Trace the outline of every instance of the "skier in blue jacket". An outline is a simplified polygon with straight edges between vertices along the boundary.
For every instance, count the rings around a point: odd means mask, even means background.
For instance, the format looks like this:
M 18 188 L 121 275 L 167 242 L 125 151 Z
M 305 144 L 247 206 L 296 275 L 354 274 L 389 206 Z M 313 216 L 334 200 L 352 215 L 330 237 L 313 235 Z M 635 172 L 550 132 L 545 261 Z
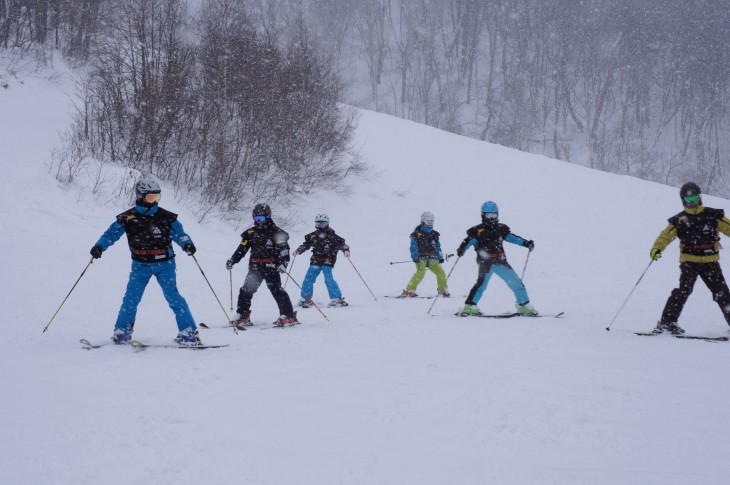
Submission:
M 197 327 L 186 301 L 177 289 L 175 255 L 171 244 L 173 240 L 189 255 L 193 255 L 196 251 L 194 244 L 177 219 L 177 215 L 157 206 L 161 196 L 160 186 L 153 178 L 142 178 L 135 184 L 136 206 L 118 215 L 115 222 L 111 224 L 90 251 L 93 258 L 100 258 L 105 250 L 111 246 L 126 232 L 132 259 L 132 266 L 127 287 L 111 339 L 115 344 L 128 344 L 131 340 L 135 322 L 137 309 L 150 278 L 154 275 L 162 288 L 163 294 L 175 315 L 179 333 L 175 339 L 178 344 L 188 346 L 197 346 L 202 345 L 198 335 Z
M 471 290 L 466 300 L 462 315 L 477 315 L 481 313 L 477 305 L 485 290 L 492 275 L 495 274 L 504 280 L 515 295 L 517 312 L 521 315 L 528 316 L 535 316 L 539 314 L 529 302 L 528 294 L 521 279 L 507 261 L 503 246 L 503 241 L 525 247 L 531 252 L 534 248 L 534 242 L 513 234 L 508 226 L 498 221 L 498 205 L 492 201 L 488 201 L 483 204 L 481 209 L 482 223 L 467 230 L 467 236 L 457 250 L 457 254 L 460 258 L 470 246 L 474 246 L 476 252 L 479 269 L 477 281 Z
M 435 218 L 433 212 L 426 211 L 421 214 L 421 224 L 414 229 L 410 236 L 410 249 L 411 257 L 416 266 L 416 271 L 399 297 L 404 298 L 410 298 L 417 297 L 416 289 L 425 276 L 427 267 L 436 275 L 438 294 L 443 297 L 450 297 L 447 286 L 447 277 L 441 265 L 444 261 L 444 256 L 442 252 L 439 233 L 433 229 Z

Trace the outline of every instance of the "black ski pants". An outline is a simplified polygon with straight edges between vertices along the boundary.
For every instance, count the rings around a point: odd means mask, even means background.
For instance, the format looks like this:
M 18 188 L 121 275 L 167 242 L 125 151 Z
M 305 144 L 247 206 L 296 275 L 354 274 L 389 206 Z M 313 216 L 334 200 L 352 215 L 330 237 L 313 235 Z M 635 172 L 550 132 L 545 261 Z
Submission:
M 264 279 L 267 286 L 277 303 L 279 310 L 279 314 L 290 318 L 293 317 L 293 307 L 289 296 L 282 287 L 280 274 L 273 265 L 259 264 L 249 264 L 249 271 L 246 277 L 243 285 L 240 289 L 238 300 L 238 313 L 242 315 L 246 315 L 250 314 L 250 308 L 252 299 Z
M 663 323 L 677 323 L 684 306 L 693 290 L 696 281 L 699 276 L 712 293 L 713 300 L 717 302 L 726 320 L 730 326 L 730 293 L 721 269 L 719 262 L 707 263 L 699 263 L 685 262 L 680 264 L 680 282 L 678 288 L 673 289 L 663 311 L 661 321 Z

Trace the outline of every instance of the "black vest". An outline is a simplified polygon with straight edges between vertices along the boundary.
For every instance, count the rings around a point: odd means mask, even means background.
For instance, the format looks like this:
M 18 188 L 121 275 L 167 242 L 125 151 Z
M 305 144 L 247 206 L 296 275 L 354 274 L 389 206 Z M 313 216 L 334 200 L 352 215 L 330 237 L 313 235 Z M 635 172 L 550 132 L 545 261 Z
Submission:
M 719 236 L 717 228 L 719 222 L 724 216 L 723 209 L 705 208 L 700 214 L 691 214 L 684 211 L 674 216 L 667 221 L 677 229 L 677 235 L 682 245 L 682 253 L 695 256 L 709 256 L 718 254 L 718 246 Z
M 125 230 L 133 260 L 148 263 L 166 261 L 175 257 L 172 249 L 170 233 L 172 224 L 177 220 L 178 215 L 158 207 L 156 213 L 149 215 L 143 215 L 132 208 L 118 215 L 117 222 L 123 226 Z
M 510 228 L 504 224 L 500 223 L 489 224 L 483 223 L 467 230 L 467 239 L 476 239 L 475 249 L 480 260 L 492 258 L 504 257 L 503 239 L 511 233 Z
M 312 256 L 310 260 L 310 264 L 321 266 L 334 266 L 336 262 L 338 252 L 345 240 L 337 234 L 329 227 L 323 230 L 317 230 L 305 236 L 305 240 L 312 248 Z
M 437 257 L 437 246 L 440 236 L 439 232 L 433 230 L 430 232 L 424 232 L 421 225 L 418 225 L 410 236 L 416 240 L 418 249 L 419 257 Z

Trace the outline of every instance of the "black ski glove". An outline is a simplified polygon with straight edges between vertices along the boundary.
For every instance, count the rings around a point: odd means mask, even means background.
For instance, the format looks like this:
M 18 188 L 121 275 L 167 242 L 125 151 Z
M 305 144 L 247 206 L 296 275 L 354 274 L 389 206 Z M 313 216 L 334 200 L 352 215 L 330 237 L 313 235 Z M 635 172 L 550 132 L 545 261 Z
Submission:
M 103 251 L 101 245 L 97 244 L 95 245 L 94 245 L 90 251 L 91 256 L 96 259 L 97 259 L 101 258 Z
M 456 252 L 457 256 L 459 257 L 463 257 L 465 253 L 465 249 L 459 247 Z
M 195 254 L 196 250 L 196 248 L 194 244 L 192 243 L 187 243 L 183 248 L 183 249 L 187 254 L 191 256 Z
M 534 242 L 531 240 L 527 240 L 524 245 L 530 252 L 534 250 Z

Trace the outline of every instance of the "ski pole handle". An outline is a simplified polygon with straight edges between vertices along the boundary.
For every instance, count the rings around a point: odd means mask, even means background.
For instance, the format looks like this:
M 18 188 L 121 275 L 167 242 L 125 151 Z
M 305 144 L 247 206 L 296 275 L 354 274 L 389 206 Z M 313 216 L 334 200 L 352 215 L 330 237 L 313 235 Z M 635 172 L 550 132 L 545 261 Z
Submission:
M 400 261 L 392 262 L 388 263 L 391 265 L 398 264 L 408 263 L 412 263 L 411 259 L 406 261 Z

